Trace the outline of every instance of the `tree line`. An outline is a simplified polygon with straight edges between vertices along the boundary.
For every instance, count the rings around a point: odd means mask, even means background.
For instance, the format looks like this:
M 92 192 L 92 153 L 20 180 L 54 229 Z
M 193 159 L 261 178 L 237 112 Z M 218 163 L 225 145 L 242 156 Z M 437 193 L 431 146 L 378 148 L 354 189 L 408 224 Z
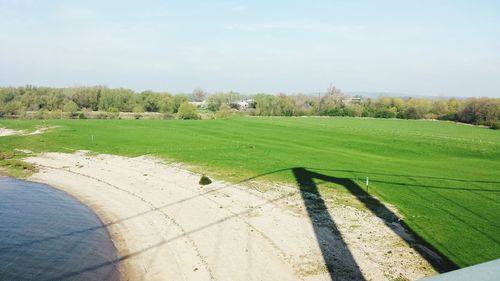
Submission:
M 167 115 L 176 114 L 183 118 L 191 118 L 200 117 L 193 113 L 193 104 L 215 113 L 215 117 L 232 115 L 229 113 L 241 110 L 239 102 L 244 99 L 248 101 L 244 111 L 249 115 L 266 116 L 338 116 L 414 119 L 434 119 L 447 120 L 487 126 L 494 128 L 500 127 L 500 98 L 470 98 L 466 99 L 452 98 L 409 98 L 389 97 L 367 98 L 357 96 L 349 97 L 333 86 L 329 87 L 325 93 L 316 96 L 299 94 L 291 95 L 280 94 L 276 95 L 261 93 L 249 96 L 243 96 L 235 92 L 227 92 L 208 94 L 199 88 L 188 94 L 176 94 L 148 91 L 138 92 L 123 88 L 110 88 L 102 86 L 60 88 L 26 86 L 22 87 L 0 87 L 0 118 L 24 117 L 26 112 L 48 112 L 60 117 L 62 112 L 74 117 L 79 112 L 85 111 L 118 113 L 119 112 L 159 112 Z M 181 113 L 178 111 L 184 103 Z M 187 109 L 190 114 L 183 114 Z M 189 100 L 192 104 L 188 105 Z
M 338 88 L 330 87 L 326 93 L 316 97 L 304 95 L 278 95 L 258 94 L 254 96 L 256 115 L 267 116 L 302 116 L 307 115 L 336 116 L 413 119 L 433 119 L 446 120 L 486 126 L 497 129 L 500 127 L 500 99 L 483 97 L 462 99 L 456 98 L 405 98 L 384 96 L 375 98 L 351 97 L 346 96 Z
M 6 116 L 19 114 L 26 111 L 50 111 L 61 110 L 65 112 L 70 112 L 82 110 L 118 112 L 168 112 L 175 113 L 183 102 L 188 101 L 188 95 L 175 95 L 165 92 L 160 92 L 146 91 L 137 93 L 129 89 L 119 88 L 114 89 L 102 86 L 86 87 L 72 87 L 64 88 L 42 87 L 26 86 L 24 87 L 6 87 L 0 88 L 0 116 Z

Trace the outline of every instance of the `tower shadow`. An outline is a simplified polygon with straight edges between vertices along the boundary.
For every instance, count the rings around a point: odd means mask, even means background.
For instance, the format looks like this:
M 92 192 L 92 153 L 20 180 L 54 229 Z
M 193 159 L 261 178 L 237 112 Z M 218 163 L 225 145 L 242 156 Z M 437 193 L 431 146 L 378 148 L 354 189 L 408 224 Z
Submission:
M 330 275 L 331 280 L 365 280 L 360 269 L 346 244 L 343 239 L 341 234 L 338 229 L 335 222 L 328 211 L 325 202 L 322 198 L 314 181 L 318 176 L 304 168 L 293 168 L 292 170 L 300 190 L 301 195 L 312 224 L 316 239 L 321 250 L 325 265 Z
M 336 184 L 343 186 L 347 190 L 369 210 L 378 217 L 396 234 L 400 237 L 432 265 L 437 271 L 442 272 L 453 270 L 459 267 L 433 246 L 428 243 L 395 214 L 377 199 L 373 197 L 351 179 L 334 177 L 308 170 L 303 167 L 294 167 L 292 171 L 299 188 L 313 226 L 314 231 L 324 259 L 332 280 L 342 280 L 346 279 L 345 273 L 357 280 L 364 280 L 360 270 L 340 234 L 334 221 L 330 215 L 323 199 L 314 180 L 319 180 Z M 407 233 L 408 234 L 401 233 L 401 226 Z M 335 235 L 337 238 L 330 237 Z

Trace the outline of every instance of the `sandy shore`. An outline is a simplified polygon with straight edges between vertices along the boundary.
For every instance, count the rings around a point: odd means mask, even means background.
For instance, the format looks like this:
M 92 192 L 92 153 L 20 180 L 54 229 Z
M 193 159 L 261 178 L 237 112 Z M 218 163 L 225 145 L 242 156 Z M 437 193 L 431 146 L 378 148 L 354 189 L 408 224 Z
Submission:
M 125 280 L 332 280 L 354 280 L 362 278 L 366 280 L 388 280 L 400 276 L 413 280 L 433 274 L 432 267 L 378 218 L 367 211 L 327 202 L 328 210 L 339 231 L 327 228 L 320 229 L 326 238 L 318 239 L 299 192 L 297 188 L 278 186 L 263 193 L 245 186 L 216 181 L 208 186 L 201 187 L 198 183 L 200 176 L 178 167 L 166 164 L 156 159 L 145 157 L 130 158 L 108 155 L 89 156 L 84 151 L 74 154 L 50 153 L 28 158 L 27 161 L 38 165 L 39 171 L 31 176 L 30 180 L 45 183 L 70 193 L 95 210 L 108 229 L 118 250 Z M 325 252 L 333 256 L 335 272 L 329 273 L 325 264 Z

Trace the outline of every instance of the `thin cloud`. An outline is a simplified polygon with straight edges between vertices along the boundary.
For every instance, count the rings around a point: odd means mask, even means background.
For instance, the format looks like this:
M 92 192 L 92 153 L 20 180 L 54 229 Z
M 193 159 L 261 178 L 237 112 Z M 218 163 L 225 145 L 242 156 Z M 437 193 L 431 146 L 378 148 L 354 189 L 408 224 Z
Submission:
M 244 5 L 236 5 L 238 6 L 234 6 L 230 9 L 233 11 L 238 11 L 236 12 L 243 11 L 244 11 L 248 9 L 248 6 Z
M 346 32 L 359 31 L 364 29 L 364 26 L 352 25 L 338 25 L 321 22 L 309 21 L 274 21 L 272 22 L 255 23 L 245 24 L 241 24 L 237 23 L 228 25 L 224 27 L 227 30 L 237 31 L 254 32 L 262 31 L 267 30 L 295 30 L 312 31 L 335 32 Z
M 95 16 L 95 12 L 93 10 L 82 7 L 71 5 L 73 6 L 67 5 L 66 5 L 59 7 L 59 8 L 56 12 L 57 16 L 63 19 L 70 20 L 77 20 L 93 18 Z

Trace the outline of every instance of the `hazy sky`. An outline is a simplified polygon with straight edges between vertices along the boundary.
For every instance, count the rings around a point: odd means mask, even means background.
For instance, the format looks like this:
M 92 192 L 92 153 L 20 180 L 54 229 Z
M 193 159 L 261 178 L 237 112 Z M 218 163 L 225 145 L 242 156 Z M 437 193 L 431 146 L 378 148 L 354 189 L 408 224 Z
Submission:
M 208 91 L 233 90 L 243 93 L 267 92 L 308 93 L 323 91 L 332 83 L 345 91 L 393 92 L 417 95 L 500 96 L 500 1 L 449 0 L 409 1 L 357 0 L 333 1 L 128 1 L 70 1 L 0 0 L 0 86 L 15 86 L 29 84 L 51 86 L 94 85 L 122 86 L 140 90 L 150 89 L 177 92 L 191 92 L 194 87 L 201 87 Z

